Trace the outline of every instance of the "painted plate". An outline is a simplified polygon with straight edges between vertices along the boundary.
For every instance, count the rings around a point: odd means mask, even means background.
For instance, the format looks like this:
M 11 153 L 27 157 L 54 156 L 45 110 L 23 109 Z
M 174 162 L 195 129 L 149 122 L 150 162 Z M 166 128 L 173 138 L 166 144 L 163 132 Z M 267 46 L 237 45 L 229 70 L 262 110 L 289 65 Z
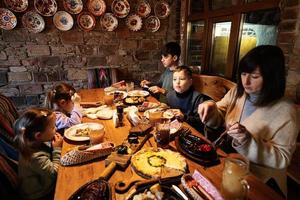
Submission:
M 30 32 L 34 33 L 38 33 L 44 30 L 45 26 L 45 22 L 42 16 L 40 15 L 35 11 L 30 11 L 26 13 L 22 16 L 22 23 L 25 28 Z
M 100 19 L 100 24 L 103 30 L 108 31 L 113 31 L 117 28 L 118 24 L 118 21 L 116 17 L 111 13 L 105 13 Z
M 74 141 L 87 141 L 89 140 L 89 136 L 76 136 L 76 131 L 79 130 L 83 130 L 88 128 L 94 130 L 99 130 L 104 129 L 104 126 L 102 124 L 98 123 L 81 123 L 83 124 L 78 124 L 71 127 L 65 130 L 64 135 L 67 139 Z
M 59 11 L 54 15 L 53 20 L 53 22 L 56 27 L 57 28 L 62 31 L 66 31 L 70 30 L 73 26 L 73 24 L 74 22 L 72 17 L 68 12 L 64 11 Z
M 135 14 L 131 14 L 133 15 L 128 16 L 126 20 L 126 24 L 129 29 L 129 30 L 134 31 L 139 31 L 142 27 L 142 19 L 139 15 Z
M 114 0 L 111 5 L 111 9 L 114 15 L 119 18 L 124 18 L 128 15 L 130 10 L 130 6 L 127 0 Z
M 83 4 L 81 0 L 63 0 L 63 5 L 66 11 L 72 14 L 79 14 L 83 9 Z
M 79 14 L 77 18 L 77 22 L 80 28 L 85 31 L 90 31 L 94 29 L 96 24 L 96 21 L 93 15 L 87 12 L 82 12 L 84 13 Z
M 170 13 L 170 8 L 169 4 L 165 1 L 160 1 L 156 3 L 154 8 L 154 12 L 157 17 L 161 19 L 164 19 L 168 17 Z
M 12 10 L 13 11 L 17 12 L 21 12 L 25 11 L 28 7 L 28 0 L 4 0 L 4 2 L 8 8 Z
M 56 13 L 57 9 L 57 4 L 55 0 L 35 0 L 34 2 L 34 6 L 38 13 L 44 16 L 52 16 Z
M 149 16 L 151 12 L 151 8 L 150 4 L 146 1 L 142 0 L 143 1 L 139 1 L 139 3 L 137 5 L 136 9 L 136 13 L 143 18 L 145 18 Z
M 160 21 L 158 17 L 154 16 L 151 16 L 147 18 L 145 24 L 146 31 L 147 30 L 151 32 L 156 32 L 160 27 Z
M 15 15 L 9 10 L 5 8 L 0 8 L 0 28 L 4 29 L 5 30 L 12 30 L 17 24 L 17 19 Z
M 89 0 L 87 6 L 87 7 L 89 11 L 90 12 L 94 15 L 96 16 L 100 16 L 105 13 L 106 7 L 105 1 L 103 0 Z

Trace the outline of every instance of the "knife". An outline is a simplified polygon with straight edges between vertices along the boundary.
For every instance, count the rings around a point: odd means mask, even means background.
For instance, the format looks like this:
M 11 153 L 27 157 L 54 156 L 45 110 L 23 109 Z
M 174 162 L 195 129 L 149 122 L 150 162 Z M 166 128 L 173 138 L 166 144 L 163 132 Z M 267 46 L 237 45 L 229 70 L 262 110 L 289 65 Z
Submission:
M 172 187 L 175 191 L 175 192 L 181 196 L 184 200 L 189 200 L 189 199 L 182 191 L 178 186 L 174 185 L 172 185 Z

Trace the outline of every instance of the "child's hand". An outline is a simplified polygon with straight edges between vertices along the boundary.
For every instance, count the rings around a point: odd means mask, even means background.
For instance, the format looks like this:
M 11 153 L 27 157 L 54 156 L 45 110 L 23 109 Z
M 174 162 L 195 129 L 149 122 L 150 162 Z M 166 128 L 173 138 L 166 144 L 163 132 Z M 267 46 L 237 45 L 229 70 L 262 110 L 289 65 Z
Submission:
M 62 147 L 63 139 L 63 137 L 58 133 L 56 133 L 53 138 L 52 143 L 52 147 Z
M 166 92 L 166 90 L 157 86 L 153 86 L 149 88 L 149 92 L 150 90 L 151 92 L 156 94 L 157 93 L 165 94 Z
M 142 80 L 140 84 L 141 87 L 145 87 L 145 86 L 150 84 L 150 82 L 146 80 Z
M 76 93 L 74 93 L 74 94 L 71 98 L 71 99 L 74 103 L 78 103 L 78 105 L 81 101 L 81 97 Z

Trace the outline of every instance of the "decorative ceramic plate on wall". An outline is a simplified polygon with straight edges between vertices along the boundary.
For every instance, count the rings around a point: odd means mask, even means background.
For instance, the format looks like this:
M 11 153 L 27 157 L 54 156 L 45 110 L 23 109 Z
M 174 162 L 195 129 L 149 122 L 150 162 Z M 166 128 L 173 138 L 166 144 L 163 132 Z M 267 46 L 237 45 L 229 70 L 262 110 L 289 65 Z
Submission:
M 102 29 L 106 31 L 113 31 L 117 28 L 118 24 L 118 21 L 116 17 L 111 13 L 105 13 L 100 19 L 100 24 Z
M 150 16 L 146 19 L 145 26 L 146 30 L 150 31 L 151 32 L 156 32 L 160 27 L 160 21 L 158 17 L 154 16 Z
M 156 3 L 154 8 L 154 12 L 157 17 L 161 19 L 167 18 L 169 16 L 170 12 L 170 8 L 169 4 L 165 1 L 160 1 Z
M 142 0 L 138 2 L 136 9 L 136 13 L 140 16 L 144 18 L 149 16 L 151 12 L 151 7 L 149 3 L 145 0 Z
M 83 4 L 81 0 L 63 0 L 63 5 L 66 11 L 72 14 L 79 14 L 82 10 L 83 8 Z
M 128 16 L 126 20 L 126 24 L 129 29 L 129 30 L 134 31 L 139 31 L 142 27 L 142 20 L 140 16 L 136 14 L 131 14 L 133 15 Z
M 77 22 L 80 28 L 85 31 L 89 31 L 93 30 L 96 24 L 96 21 L 93 15 L 87 12 L 84 12 L 77 16 Z
M 17 24 L 17 19 L 15 15 L 9 10 L 4 8 L 0 8 L 0 28 L 4 29 L 5 30 L 12 30 Z
M 94 15 L 96 16 L 100 16 L 105 13 L 106 7 L 105 1 L 103 0 L 88 0 L 87 7 L 90 12 Z
M 57 9 L 57 4 L 55 0 L 34 0 L 34 6 L 37 12 L 42 15 L 45 16 L 52 16 L 56 13 Z
M 114 0 L 111 5 L 111 9 L 114 15 L 119 18 L 124 18 L 128 15 L 130 10 L 130 6 L 127 0 Z
M 21 12 L 25 11 L 28 7 L 28 0 L 4 0 L 4 2 L 8 8 L 16 12 Z
M 26 13 L 22 16 L 22 23 L 25 28 L 30 32 L 34 33 L 38 33 L 44 30 L 45 26 L 45 22 L 42 16 L 40 15 L 35 11 L 30 11 Z
M 53 18 L 53 22 L 56 27 L 60 30 L 62 31 L 66 31 L 70 30 L 73 26 L 73 24 L 74 22 L 72 17 L 68 12 L 64 11 L 58 11 L 54 16 Z

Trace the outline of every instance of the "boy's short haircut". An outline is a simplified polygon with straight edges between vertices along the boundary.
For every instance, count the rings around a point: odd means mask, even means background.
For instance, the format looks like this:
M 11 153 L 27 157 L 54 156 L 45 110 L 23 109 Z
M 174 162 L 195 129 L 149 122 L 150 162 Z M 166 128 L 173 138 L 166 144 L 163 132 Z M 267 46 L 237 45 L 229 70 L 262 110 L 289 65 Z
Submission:
M 177 66 L 173 72 L 173 73 L 176 72 L 184 71 L 184 72 L 188 77 L 188 78 L 192 79 L 192 71 L 190 67 L 183 65 L 179 66 Z
M 167 56 L 169 54 L 173 56 L 177 56 L 178 58 L 178 60 L 181 54 L 181 48 L 179 44 L 175 42 L 170 42 L 166 44 L 165 45 L 162 50 L 161 53 L 163 56 Z

